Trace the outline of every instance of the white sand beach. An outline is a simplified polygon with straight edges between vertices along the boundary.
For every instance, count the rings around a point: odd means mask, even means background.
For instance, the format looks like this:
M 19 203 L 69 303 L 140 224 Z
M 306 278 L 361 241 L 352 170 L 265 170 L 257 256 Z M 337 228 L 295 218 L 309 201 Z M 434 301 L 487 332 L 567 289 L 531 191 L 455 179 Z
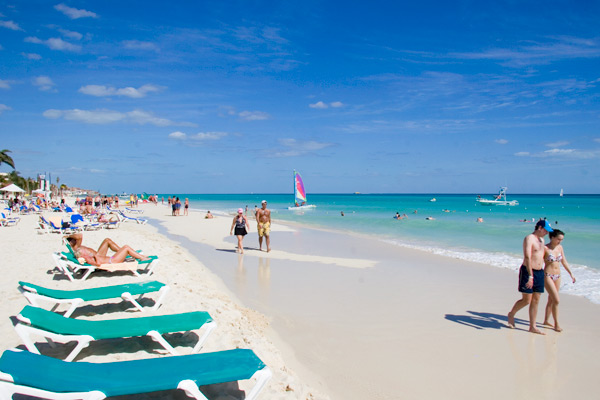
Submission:
M 125 223 L 119 229 L 84 233 L 84 244 L 94 248 L 105 237 L 159 256 L 161 261 L 152 278 L 171 285 L 171 291 L 156 315 L 205 309 L 219 324 L 202 351 L 215 351 L 238 347 L 251 348 L 275 372 L 260 399 L 315 399 L 518 398 L 593 398 L 600 388 L 595 378 L 600 362 L 597 355 L 600 332 L 599 306 L 581 298 L 562 294 L 560 307 L 563 333 L 544 328 L 545 336 L 528 334 L 526 309 L 517 314 L 517 329 L 506 329 L 506 314 L 519 297 L 515 272 L 398 247 L 364 237 L 273 223 L 271 253 L 259 252 L 255 224 L 244 241 L 245 255 L 235 254 L 236 239 L 228 235 L 232 217 L 219 216 L 207 221 L 202 212 L 191 212 L 189 216 L 172 217 L 166 206 L 142 205 L 153 226 Z M 17 281 L 24 280 L 44 286 L 67 289 L 90 287 L 136 281 L 131 275 L 94 274 L 85 282 L 70 282 L 54 270 L 50 253 L 61 248 L 60 234 L 38 235 L 35 231 L 37 216 L 24 216 L 18 226 L 0 229 L 4 278 L 0 283 L 3 344 L 3 350 L 21 345 L 10 320 L 27 302 L 17 290 Z M 164 356 L 165 352 L 148 340 L 128 340 L 94 344 L 83 351 L 77 360 L 97 362 Z M 141 316 L 116 299 L 110 304 L 95 304 L 82 308 L 77 318 L 100 319 Z M 182 392 L 154 393 L 149 398 L 185 398 Z

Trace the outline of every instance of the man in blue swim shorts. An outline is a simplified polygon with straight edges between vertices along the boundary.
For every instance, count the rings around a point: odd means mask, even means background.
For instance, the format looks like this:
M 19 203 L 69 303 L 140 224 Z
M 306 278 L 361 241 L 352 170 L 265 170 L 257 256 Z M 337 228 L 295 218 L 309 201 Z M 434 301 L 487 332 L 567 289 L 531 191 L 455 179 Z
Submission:
M 508 328 L 515 328 L 515 316 L 518 311 L 528 305 L 530 322 L 529 327 L 530 332 L 543 335 L 545 334 L 536 327 L 536 320 L 539 301 L 541 295 L 544 291 L 544 274 L 543 270 L 544 266 L 544 236 L 553 230 L 546 219 L 537 221 L 534 232 L 526 236 L 523 242 L 523 248 L 524 258 L 519 273 L 519 281 L 518 290 L 522 293 L 522 298 L 518 300 L 508 314 Z

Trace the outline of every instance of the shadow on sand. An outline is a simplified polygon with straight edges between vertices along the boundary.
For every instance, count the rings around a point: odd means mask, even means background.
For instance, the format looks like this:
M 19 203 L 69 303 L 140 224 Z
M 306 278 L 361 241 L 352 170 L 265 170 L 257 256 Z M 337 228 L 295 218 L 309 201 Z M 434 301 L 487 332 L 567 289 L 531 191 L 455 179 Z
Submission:
M 444 319 L 463 325 L 477 329 L 497 329 L 508 328 L 506 315 L 502 315 L 490 313 L 471 311 L 467 311 L 468 315 L 460 315 L 446 314 Z M 521 324 L 524 325 L 529 326 L 528 321 L 515 318 L 515 325 Z

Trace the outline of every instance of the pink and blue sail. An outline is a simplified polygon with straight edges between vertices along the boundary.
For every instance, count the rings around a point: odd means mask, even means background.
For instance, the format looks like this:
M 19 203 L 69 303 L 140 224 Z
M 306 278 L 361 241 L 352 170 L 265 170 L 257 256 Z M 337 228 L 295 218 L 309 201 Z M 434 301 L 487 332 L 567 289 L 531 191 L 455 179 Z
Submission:
M 301 176 L 294 169 L 294 184 L 295 204 L 297 205 L 301 205 L 306 203 L 306 194 Z

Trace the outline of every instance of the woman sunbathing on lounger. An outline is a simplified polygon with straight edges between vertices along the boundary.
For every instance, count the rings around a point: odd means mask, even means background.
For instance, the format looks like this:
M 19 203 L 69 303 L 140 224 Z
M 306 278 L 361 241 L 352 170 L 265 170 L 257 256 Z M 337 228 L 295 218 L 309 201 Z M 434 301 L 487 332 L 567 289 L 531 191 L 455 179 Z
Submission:
M 71 246 L 77 258 L 82 258 L 89 264 L 97 266 L 104 264 L 108 264 L 121 263 L 129 256 L 135 259 L 145 261 L 149 259 L 148 257 L 141 255 L 127 245 L 120 247 L 113 241 L 109 238 L 105 238 L 99 247 L 97 251 L 91 248 L 82 245 L 83 236 L 82 233 L 75 233 L 65 237 Z M 106 256 L 109 249 L 115 252 L 111 257 Z

